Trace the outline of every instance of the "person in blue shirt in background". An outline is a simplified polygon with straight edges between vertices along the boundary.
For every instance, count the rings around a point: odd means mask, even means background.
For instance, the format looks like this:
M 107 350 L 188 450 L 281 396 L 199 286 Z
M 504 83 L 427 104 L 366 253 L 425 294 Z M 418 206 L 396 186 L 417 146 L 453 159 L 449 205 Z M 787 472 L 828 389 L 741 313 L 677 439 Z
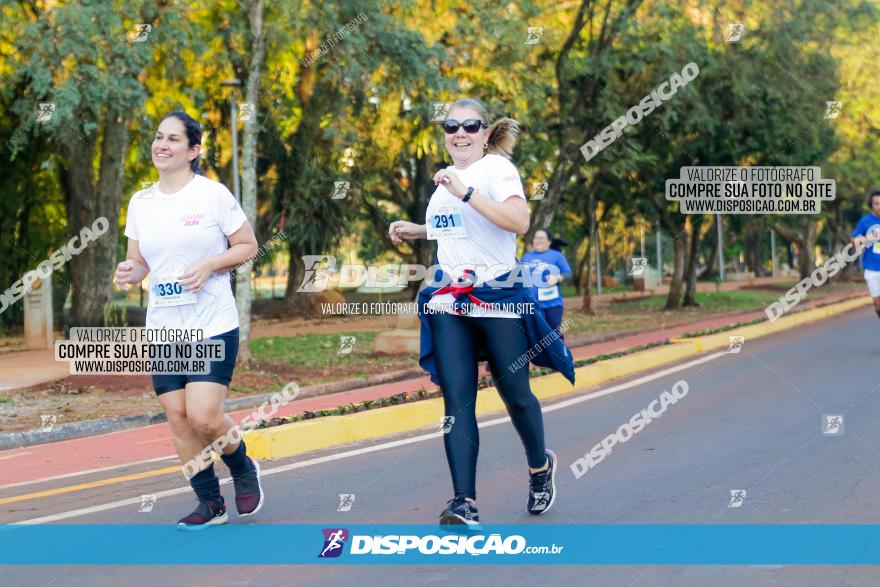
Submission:
M 866 246 L 863 256 L 864 277 L 873 301 L 875 311 L 880 318 L 880 241 L 880 202 L 880 190 L 874 190 L 869 196 L 869 203 L 872 213 L 864 215 L 859 221 L 851 235 L 853 244 L 857 247 Z
M 553 238 L 549 230 L 541 228 L 534 233 L 532 244 L 534 249 L 523 255 L 522 261 L 530 266 L 534 285 L 533 290 L 538 303 L 539 310 L 543 313 L 546 320 L 553 329 L 559 329 L 562 321 L 564 307 L 560 284 L 564 279 L 570 277 L 571 271 L 566 259 L 559 249 L 559 241 Z M 553 265 L 557 268 L 558 272 L 552 270 Z

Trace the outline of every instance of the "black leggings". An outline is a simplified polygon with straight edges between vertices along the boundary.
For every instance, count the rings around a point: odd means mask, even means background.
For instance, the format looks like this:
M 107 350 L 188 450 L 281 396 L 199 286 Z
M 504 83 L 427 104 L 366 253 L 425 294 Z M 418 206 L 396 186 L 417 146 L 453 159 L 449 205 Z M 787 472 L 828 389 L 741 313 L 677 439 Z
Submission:
M 528 339 L 521 319 L 472 317 L 443 313 L 429 314 L 438 376 L 444 399 L 446 416 L 455 416 L 450 431 L 444 435 L 444 444 L 456 497 L 461 496 L 476 499 L 475 481 L 479 439 L 475 410 L 478 368 L 477 359 L 480 346 L 484 348 L 494 380 L 524 447 L 529 467 L 540 468 L 546 464 L 542 413 L 539 401 L 530 390 L 527 366 L 511 371 L 508 367 L 528 351 Z
M 562 321 L 564 307 L 560 305 L 561 306 L 545 307 L 540 309 L 543 315 L 552 330 L 559 330 L 560 337 L 564 342 L 564 332 L 562 332 L 560 328 Z

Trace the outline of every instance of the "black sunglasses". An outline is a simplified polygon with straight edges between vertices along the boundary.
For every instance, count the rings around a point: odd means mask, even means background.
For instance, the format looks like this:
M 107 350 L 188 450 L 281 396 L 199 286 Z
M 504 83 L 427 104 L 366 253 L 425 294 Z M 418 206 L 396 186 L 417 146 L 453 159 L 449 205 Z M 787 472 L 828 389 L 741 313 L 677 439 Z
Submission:
M 443 126 L 446 134 L 455 134 L 461 126 L 469 134 L 475 134 L 482 128 L 489 128 L 482 120 L 476 119 L 468 119 L 463 122 L 453 119 L 448 119 L 443 122 Z

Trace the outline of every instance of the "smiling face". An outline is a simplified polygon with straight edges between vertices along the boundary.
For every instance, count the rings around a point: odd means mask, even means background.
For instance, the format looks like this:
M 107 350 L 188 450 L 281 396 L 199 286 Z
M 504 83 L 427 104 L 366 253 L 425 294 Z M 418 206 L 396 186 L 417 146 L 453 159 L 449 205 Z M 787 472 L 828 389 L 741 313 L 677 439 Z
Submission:
M 445 134 L 445 145 L 456 167 L 464 168 L 483 157 L 485 151 L 484 147 L 488 141 L 489 129 L 483 128 L 475 134 L 468 134 L 462 126 L 454 134 Z M 450 109 L 446 117 L 447 120 L 452 119 L 462 122 L 469 119 L 475 119 L 485 121 L 475 109 L 464 107 L 456 107 Z
M 166 117 L 160 124 L 151 147 L 153 163 L 160 173 L 174 172 L 184 168 L 190 168 L 192 160 L 199 156 L 200 145 L 189 146 L 185 127 L 182 121 L 174 117 Z
M 547 234 L 544 230 L 539 230 L 534 233 L 533 242 L 533 248 L 535 252 L 543 252 L 549 249 L 550 241 Z

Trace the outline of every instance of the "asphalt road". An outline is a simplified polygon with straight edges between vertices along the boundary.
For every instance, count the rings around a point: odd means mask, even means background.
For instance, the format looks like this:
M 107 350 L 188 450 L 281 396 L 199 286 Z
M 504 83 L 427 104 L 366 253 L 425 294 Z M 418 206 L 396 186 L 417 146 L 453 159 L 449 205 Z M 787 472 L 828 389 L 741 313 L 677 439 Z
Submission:
M 544 405 L 548 444 L 559 456 L 558 497 L 552 512 L 538 518 L 526 514 L 527 476 L 522 448 L 510 422 L 488 417 L 482 428 L 477 490 L 480 515 L 484 523 L 571 524 L 703 524 L 880 523 L 880 426 L 878 362 L 880 358 L 880 322 L 868 307 L 777 335 L 745 342 L 739 354 L 723 354 L 667 374 L 648 373 Z M 880 568 L 869 566 L 545 566 L 248 566 L 61 566 L 0 568 L 0 585 L 349 585 L 356 581 L 371 585 L 606 585 L 874 585 L 880 583 Z M 452 493 L 441 440 L 427 430 L 396 438 L 415 440 L 408 443 L 371 442 L 263 464 L 267 504 L 252 523 L 335 524 L 432 523 Z M 178 474 L 123 481 L 67 493 L 0 505 L 0 523 L 45 518 L 59 523 L 172 524 L 196 504 Z M 679 380 L 688 382 L 688 394 L 578 480 L 568 466 Z M 168 466 L 172 460 L 0 490 L 0 498 L 124 476 Z M 824 414 L 843 415 L 843 434 L 823 435 Z M 151 512 L 138 512 L 140 494 L 158 495 Z M 339 493 L 356 495 L 351 511 L 338 513 Z M 747 491 L 740 507 L 730 507 L 732 489 Z M 363 454 L 343 454 L 369 445 L 382 448 Z M 223 549 L 222 528 L 211 528 Z M 222 486 L 228 502 L 232 499 L 231 485 Z M 598 397 L 594 393 L 611 388 L 618 390 Z M 85 507 L 96 511 L 72 516 Z

